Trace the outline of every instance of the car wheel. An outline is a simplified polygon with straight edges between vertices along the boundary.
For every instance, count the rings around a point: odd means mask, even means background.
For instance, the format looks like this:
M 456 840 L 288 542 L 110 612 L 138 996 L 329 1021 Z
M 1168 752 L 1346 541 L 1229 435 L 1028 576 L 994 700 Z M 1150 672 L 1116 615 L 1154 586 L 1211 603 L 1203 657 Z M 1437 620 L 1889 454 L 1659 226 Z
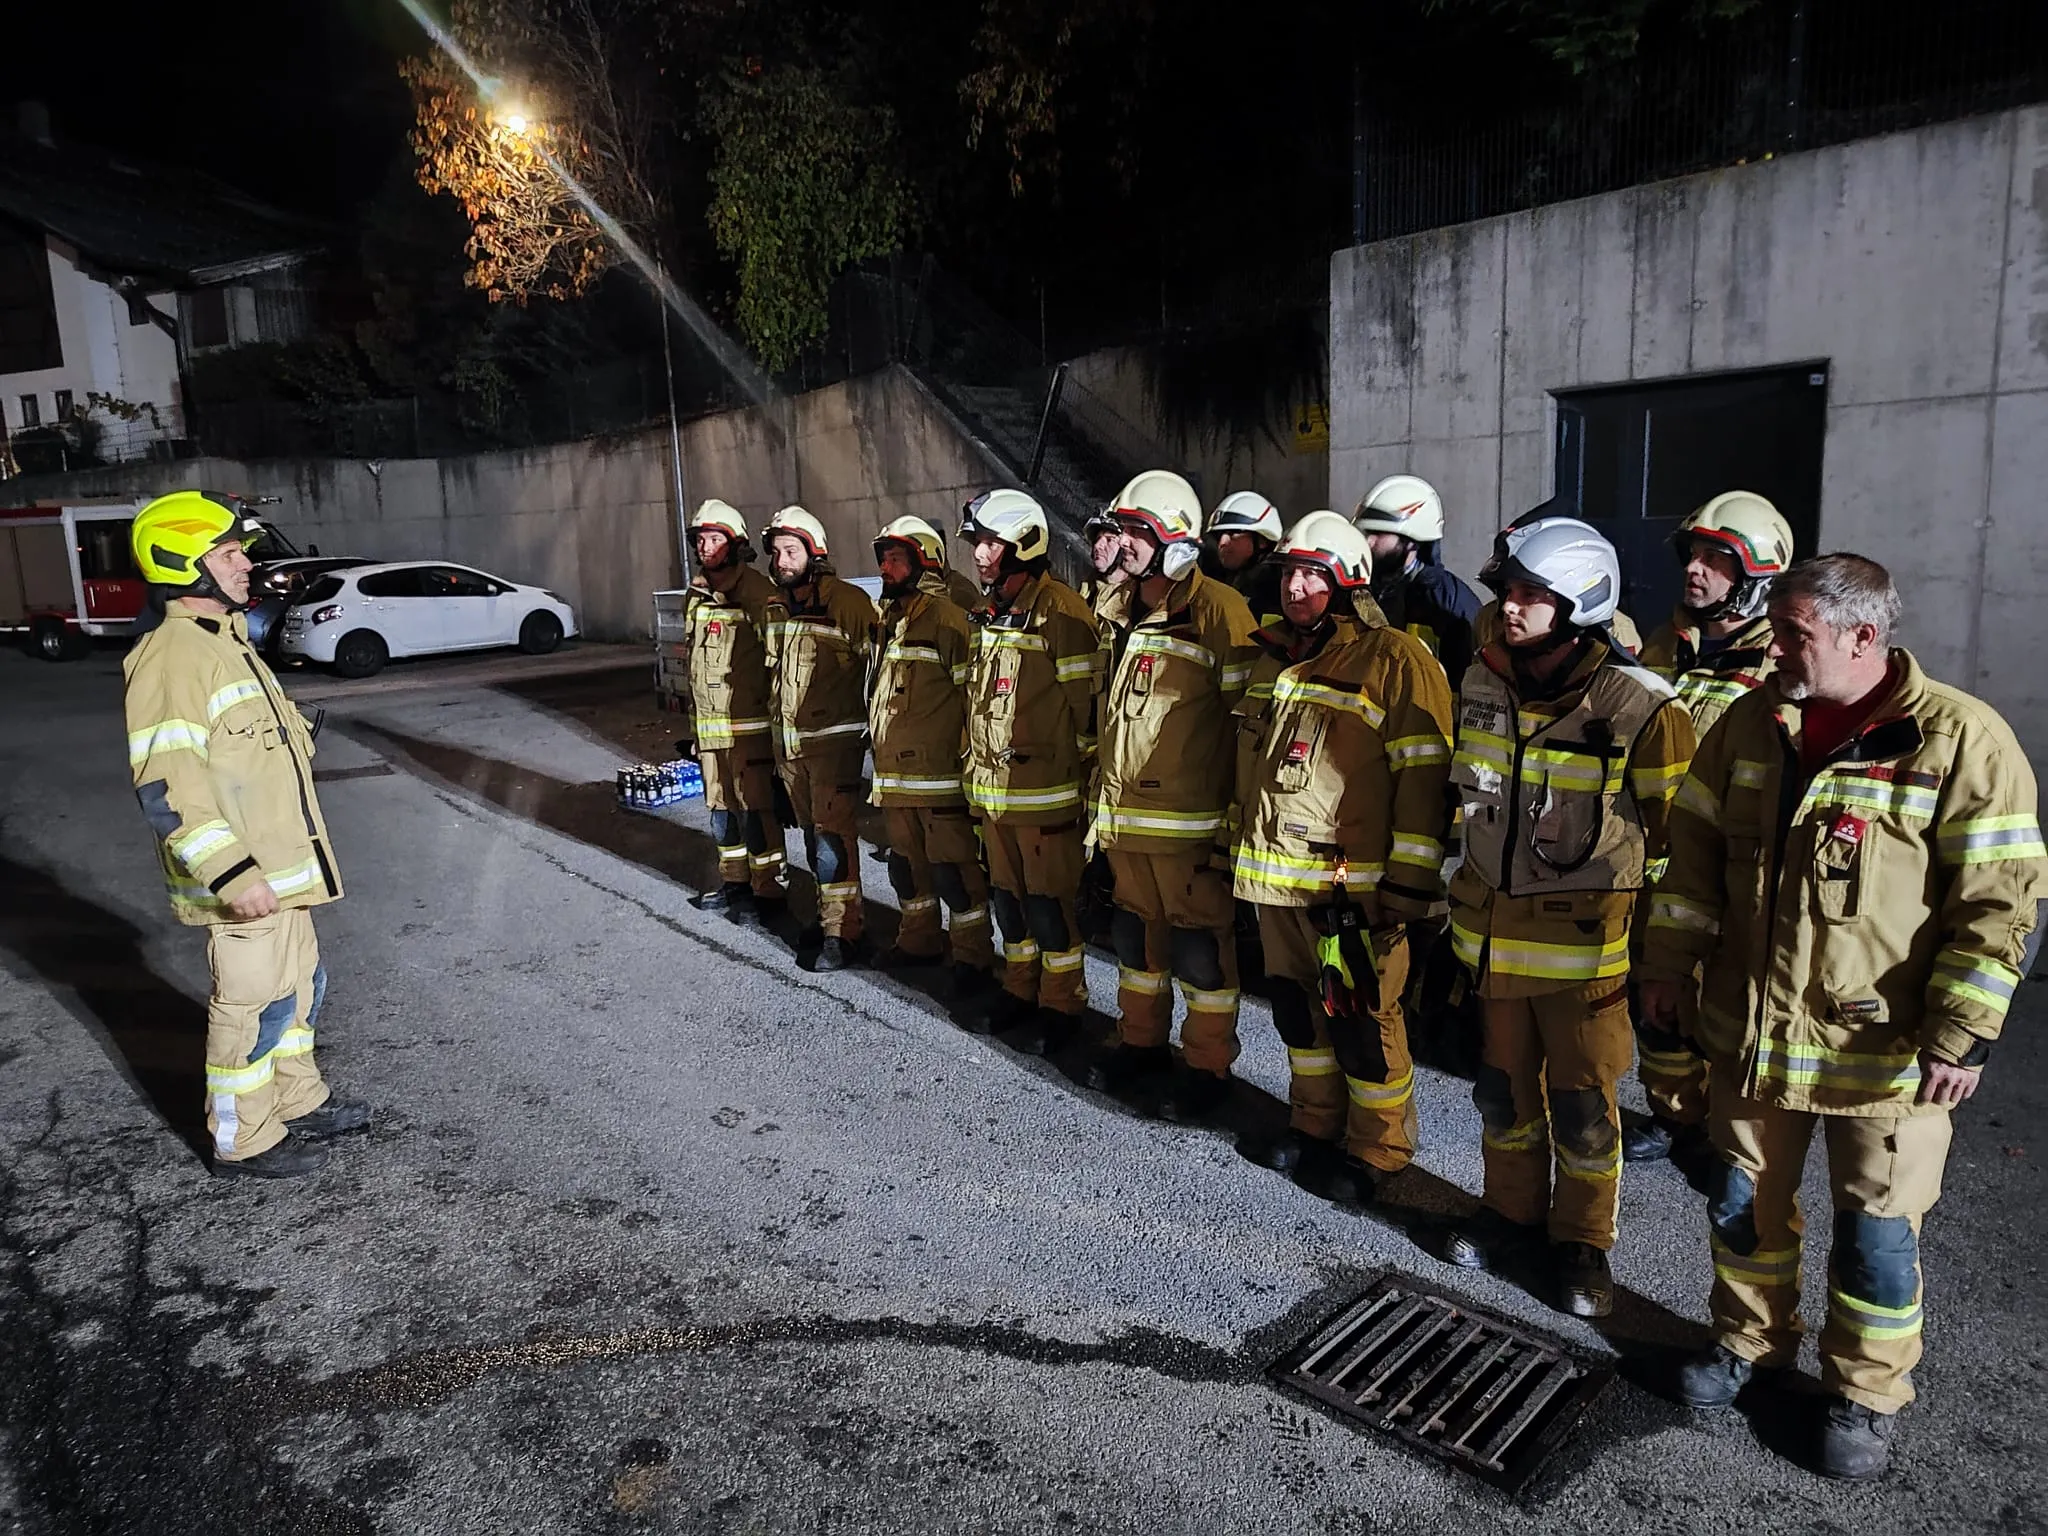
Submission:
M 57 662 L 76 660 L 87 654 L 90 648 L 89 637 L 65 624 L 61 619 L 44 618 L 36 621 L 30 630 L 30 646 L 34 653 L 46 661 Z
M 347 634 L 337 643 L 333 669 L 345 678 L 366 678 L 379 672 L 389 660 L 388 647 L 379 634 L 369 630 L 357 630 Z
M 563 637 L 563 625 L 554 614 L 544 611 L 535 611 L 527 616 L 519 629 L 518 647 L 527 654 L 538 655 L 550 653 L 559 645 Z

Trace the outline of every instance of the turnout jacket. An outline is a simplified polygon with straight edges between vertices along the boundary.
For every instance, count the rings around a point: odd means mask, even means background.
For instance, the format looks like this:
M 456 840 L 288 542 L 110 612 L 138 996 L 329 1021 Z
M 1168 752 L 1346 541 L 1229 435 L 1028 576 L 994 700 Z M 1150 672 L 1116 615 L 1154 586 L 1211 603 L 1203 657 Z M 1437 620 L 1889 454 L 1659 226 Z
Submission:
M 167 606 L 163 623 L 140 638 L 124 660 L 125 709 L 132 777 L 143 812 L 156 839 L 170 903 L 178 920 L 192 926 L 233 921 L 225 904 L 267 879 L 284 908 L 307 908 L 336 900 L 343 894 L 312 780 L 313 741 L 308 724 L 249 642 L 243 615 L 200 616 L 175 600 Z
M 770 633 L 768 663 L 772 674 L 777 754 L 789 759 L 849 753 L 858 758 L 867 726 L 867 669 L 879 624 L 877 609 L 862 590 L 827 572 L 816 577 L 810 604 L 801 608 L 785 595 L 786 612 Z
M 1492 998 L 1535 995 L 1625 974 L 1629 968 L 1629 927 L 1637 893 L 1652 877 L 1664 854 L 1669 806 L 1686 772 L 1696 742 L 1688 716 L 1668 685 L 1594 636 L 1554 698 L 1521 699 L 1506 646 L 1488 646 L 1468 670 L 1460 695 L 1451 780 L 1462 802 L 1465 858 L 1450 885 L 1453 948 Z
M 1415 638 L 1439 661 L 1452 686 L 1461 682 L 1476 650 L 1474 631 L 1482 607 L 1476 595 L 1458 576 L 1429 557 L 1418 556 L 1415 564 L 1382 584 L 1376 584 L 1375 595 L 1391 626 Z
M 688 665 L 696 745 L 700 751 L 728 749 L 746 743 L 768 744 L 772 713 L 771 640 L 788 613 L 777 586 L 756 567 L 746 566 L 730 592 L 720 593 L 701 582 L 690 589 L 687 614 Z
M 1688 624 L 1682 609 L 1643 644 L 1639 654 L 1642 665 L 1670 682 L 1693 719 L 1695 731 L 1701 740 L 1733 702 L 1764 681 L 1777 667 L 1770 651 L 1772 635 L 1768 617 L 1759 616 L 1709 654 L 1701 655 L 1701 630 Z
M 874 665 L 869 725 L 874 762 L 872 802 L 879 806 L 959 805 L 963 798 L 962 760 L 965 741 L 965 699 L 973 637 L 966 615 L 949 596 L 947 582 L 935 573 L 928 573 L 908 598 L 885 600 Z
M 1981 700 L 1929 679 L 1907 651 L 1895 650 L 1895 685 L 1864 727 L 1808 779 L 1799 764 L 1801 712 L 1771 681 L 1735 702 L 1706 740 L 1675 802 L 1671 866 L 1652 899 L 1640 974 L 1685 983 L 1704 964 L 1697 1034 L 1708 1054 L 1739 1074 L 1745 1094 L 1796 1110 L 1865 1115 L 1939 1113 L 1938 1105 L 1916 1105 L 1922 1049 L 1949 1063 L 1976 1065 L 1998 1035 L 2018 983 L 2047 873 L 2033 772 L 2007 723 Z
M 969 805 L 982 817 L 1020 825 L 1059 826 L 1080 821 L 1083 789 L 1096 757 L 1094 705 L 1101 660 L 1095 619 L 1076 592 L 1048 574 L 1029 577 L 1007 609 L 979 608 L 967 616 L 975 628 L 966 699 L 969 747 L 965 788 Z
M 1237 795 L 1242 825 L 1232 857 L 1236 898 L 1280 907 L 1304 907 L 1327 901 L 1341 884 L 1367 908 L 1371 926 L 1424 917 L 1442 896 L 1453 702 L 1443 670 L 1420 643 L 1384 624 L 1340 615 L 1315 649 L 1299 654 L 1300 638 L 1291 628 L 1261 630 L 1256 637 L 1262 651 L 1236 709 Z
M 1139 582 L 1121 585 L 1105 599 L 1101 615 L 1121 632 L 1116 665 L 1103 708 L 1100 774 L 1094 829 L 1101 846 L 1134 852 L 1175 853 L 1218 841 L 1232 802 L 1234 769 L 1232 712 L 1258 658 L 1251 613 L 1242 595 L 1196 570 L 1174 583 L 1156 609 L 1140 613 Z

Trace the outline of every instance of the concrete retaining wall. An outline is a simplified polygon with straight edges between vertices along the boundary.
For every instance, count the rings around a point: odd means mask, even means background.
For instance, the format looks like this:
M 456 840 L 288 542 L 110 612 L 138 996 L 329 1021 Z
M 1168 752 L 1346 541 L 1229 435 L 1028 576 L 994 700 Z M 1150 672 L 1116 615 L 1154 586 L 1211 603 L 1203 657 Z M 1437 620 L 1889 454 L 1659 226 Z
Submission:
M 2032 661 L 2048 640 L 2048 275 L 2048 108 L 2032 108 L 1791 156 L 1340 252 L 1332 263 L 1332 498 L 1344 507 L 1382 474 L 1410 468 L 1438 484 L 1452 519 L 1447 562 L 1469 575 L 1500 525 L 1547 495 L 1552 483 L 1556 390 L 1822 360 L 1830 365 L 1820 544 L 1864 553 L 1891 566 L 1908 601 L 1904 639 L 1934 675 L 1984 695 L 2006 714 L 2036 757 L 2048 755 L 2048 674 Z
M 295 543 L 328 552 L 391 559 L 449 559 L 556 591 L 576 608 L 586 635 L 607 639 L 646 638 L 651 632 L 651 592 L 679 580 L 668 433 L 665 429 L 517 451 L 418 460 L 198 461 L 159 465 L 135 464 L 62 476 L 25 477 L 0 487 L 0 503 L 105 496 L 141 498 L 188 486 L 282 499 L 269 513 Z M 872 538 L 883 522 L 914 511 L 950 535 L 964 501 L 999 478 L 908 374 L 892 368 L 773 406 L 784 423 L 794 420 L 794 446 L 769 430 L 761 412 L 734 412 L 690 423 L 684 430 L 685 485 L 691 503 L 717 495 L 740 507 L 754 527 L 791 500 L 801 501 L 823 520 L 843 574 L 873 573 Z

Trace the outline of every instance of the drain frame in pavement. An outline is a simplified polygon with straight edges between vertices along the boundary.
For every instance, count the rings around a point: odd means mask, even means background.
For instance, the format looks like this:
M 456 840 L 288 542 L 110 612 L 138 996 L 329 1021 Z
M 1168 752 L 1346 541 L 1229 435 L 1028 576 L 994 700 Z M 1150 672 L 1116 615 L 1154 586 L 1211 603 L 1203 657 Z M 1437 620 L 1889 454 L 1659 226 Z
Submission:
M 1360 1295 L 1316 1328 L 1268 1369 L 1269 1378 L 1359 1425 L 1390 1435 L 1434 1459 L 1450 1463 L 1512 1495 L 1525 1489 L 1616 1375 L 1613 1362 L 1588 1356 L 1545 1334 L 1403 1275 L 1382 1272 Z

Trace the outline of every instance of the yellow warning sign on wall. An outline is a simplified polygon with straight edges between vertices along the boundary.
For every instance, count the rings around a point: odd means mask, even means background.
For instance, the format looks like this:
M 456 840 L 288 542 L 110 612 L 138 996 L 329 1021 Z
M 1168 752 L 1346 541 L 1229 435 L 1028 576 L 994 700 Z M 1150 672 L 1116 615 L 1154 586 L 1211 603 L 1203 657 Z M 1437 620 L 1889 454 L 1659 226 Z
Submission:
M 1294 449 L 1296 453 L 1327 453 L 1330 445 L 1329 419 L 1327 407 L 1320 403 L 1312 403 L 1297 409 L 1295 416 Z

